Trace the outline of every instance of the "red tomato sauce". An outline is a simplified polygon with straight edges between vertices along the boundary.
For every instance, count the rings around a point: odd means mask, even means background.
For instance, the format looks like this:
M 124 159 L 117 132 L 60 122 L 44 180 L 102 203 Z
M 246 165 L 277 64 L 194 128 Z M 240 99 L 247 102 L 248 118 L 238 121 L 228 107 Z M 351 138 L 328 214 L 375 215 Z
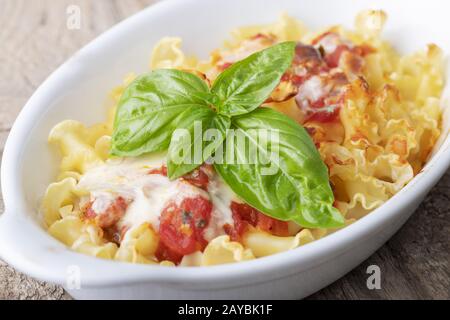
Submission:
M 184 198 L 179 205 L 174 201 L 169 204 L 162 212 L 160 219 L 160 225 L 159 229 L 160 239 L 160 246 L 163 246 L 158 251 L 160 256 L 165 256 L 171 261 L 178 263 L 178 259 L 172 260 L 168 258 L 172 256 L 176 257 L 190 254 L 196 251 L 203 251 L 207 244 L 203 234 L 205 229 L 208 225 L 211 217 L 212 203 L 207 199 L 201 196 L 193 198 Z
M 249 225 L 253 226 L 277 236 L 288 236 L 288 223 L 284 221 L 281 221 L 265 215 L 259 211 L 248 205 L 243 203 L 232 202 L 230 206 L 234 223 L 234 226 L 226 225 L 224 228 L 226 232 L 230 237 L 233 240 L 239 241 Z
M 96 213 L 92 208 L 92 200 L 84 209 L 84 217 L 87 219 L 96 219 L 99 227 L 104 228 L 108 228 L 114 226 L 124 215 L 128 206 L 128 201 L 123 198 L 124 197 L 118 196 L 105 211 L 100 213 Z
M 210 165 L 205 164 L 180 178 L 184 180 L 193 185 L 206 191 L 209 183 L 209 177 L 207 172 L 212 170 Z M 162 167 L 150 170 L 147 174 L 159 174 L 167 177 L 167 168 L 164 164 Z

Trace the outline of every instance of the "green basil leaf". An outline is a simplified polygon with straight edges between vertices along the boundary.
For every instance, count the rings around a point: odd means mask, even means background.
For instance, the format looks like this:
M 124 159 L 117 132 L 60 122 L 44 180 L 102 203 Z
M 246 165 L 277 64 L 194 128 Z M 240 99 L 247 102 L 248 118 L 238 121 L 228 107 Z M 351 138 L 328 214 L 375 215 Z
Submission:
M 209 88 L 203 80 L 190 73 L 169 69 L 160 69 L 141 76 L 132 82 L 126 89 L 120 99 L 115 119 L 112 140 L 111 154 L 119 156 L 137 156 L 144 153 L 167 150 L 173 131 L 181 126 L 182 119 L 199 108 L 208 109 L 210 97 Z
M 181 121 L 180 125 L 183 131 L 174 131 L 168 150 L 167 161 L 168 177 L 171 179 L 176 179 L 193 170 L 205 162 L 217 149 L 223 142 L 226 136 L 226 131 L 230 126 L 231 120 L 227 117 L 222 116 L 209 109 L 203 108 L 199 108 L 184 117 Z
M 212 86 L 211 91 L 215 96 L 214 104 L 221 115 L 233 116 L 248 113 L 262 104 L 269 96 L 278 84 L 281 77 L 291 64 L 294 54 L 295 42 L 283 42 L 251 55 L 245 59 L 233 64 L 219 75 Z
M 227 143 L 234 147 L 235 158 L 234 164 L 230 159 L 228 144 L 224 151 L 226 161 L 222 164 L 215 164 L 215 168 L 235 193 L 247 203 L 271 217 L 285 221 L 289 220 L 294 221 L 304 227 L 317 227 L 326 228 L 342 226 L 345 220 L 337 209 L 333 207 L 334 198 L 329 182 L 327 168 L 323 162 L 314 144 L 304 129 L 292 119 L 281 113 L 269 108 L 259 108 L 250 113 L 232 118 L 231 128 L 244 135 L 248 144 L 243 148 L 239 148 L 237 140 L 227 136 Z M 278 131 L 278 140 L 271 135 L 261 135 L 259 129 L 268 129 L 273 135 Z M 258 151 L 257 161 L 250 161 L 251 148 Z M 272 156 L 270 152 L 275 152 L 279 157 Z

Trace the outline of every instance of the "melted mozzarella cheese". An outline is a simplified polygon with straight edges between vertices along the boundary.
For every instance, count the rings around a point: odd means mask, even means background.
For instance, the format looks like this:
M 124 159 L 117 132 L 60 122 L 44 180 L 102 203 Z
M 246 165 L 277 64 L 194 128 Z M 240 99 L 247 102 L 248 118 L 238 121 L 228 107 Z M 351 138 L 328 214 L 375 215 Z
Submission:
M 319 46 L 322 46 L 326 54 L 330 54 L 334 52 L 339 44 L 339 39 L 336 35 L 332 34 L 325 35 L 318 43 Z
M 231 201 L 236 198 L 230 188 L 215 174 L 211 175 L 207 192 L 181 179 L 171 181 L 165 176 L 158 174 L 148 174 L 150 169 L 160 168 L 164 163 L 165 156 L 148 156 L 137 158 L 109 159 L 105 164 L 93 168 L 84 174 L 78 184 L 79 188 L 90 194 L 91 208 L 98 214 L 103 212 L 120 196 L 127 200 L 129 204 L 124 215 L 118 223 L 119 228 L 125 227 L 130 230 L 146 222 L 150 223 L 155 229 L 159 230 L 159 219 L 162 211 L 170 201 L 180 204 L 183 199 L 201 196 L 211 200 L 213 206 L 210 222 L 205 230 L 205 239 L 209 241 L 218 236 L 224 234 L 223 225 L 227 224 L 234 225 L 230 208 Z
M 128 206 L 127 211 L 123 219 L 119 222 L 119 226 L 124 226 L 131 227 L 138 226 L 145 222 L 151 223 L 156 230 L 159 228 L 159 218 L 163 210 L 170 201 L 174 201 L 178 206 L 184 198 L 188 198 L 202 196 L 208 199 L 208 196 L 206 192 L 184 181 L 179 180 L 171 181 L 168 178 L 161 175 L 148 175 L 146 184 L 136 190 L 136 195 L 132 203 Z M 153 183 L 159 180 L 156 184 Z
M 225 233 L 222 225 L 228 224 L 232 226 L 234 225 L 234 221 L 232 217 L 232 213 L 230 207 L 232 201 L 238 201 L 236 196 L 232 190 L 228 187 L 220 177 L 216 175 L 210 182 L 208 186 L 208 190 L 213 206 L 210 223 L 204 232 L 204 236 L 207 241 L 210 241 L 220 235 L 226 234 Z
M 331 54 L 336 50 L 338 46 L 343 45 L 344 45 L 350 48 L 354 46 L 353 45 L 352 43 L 346 39 L 335 33 L 330 33 L 321 38 L 319 42 L 317 44 L 318 46 L 322 46 L 326 54 Z
M 106 211 L 113 203 L 115 199 L 113 195 L 109 192 L 101 191 L 96 191 L 91 195 L 93 203 L 91 209 L 97 214 L 99 214 Z
M 298 93 L 296 98 L 298 102 L 300 102 L 303 107 L 308 108 L 310 103 L 318 100 L 326 94 L 325 86 L 320 76 L 312 76 L 303 83 L 299 89 L 299 93 Z

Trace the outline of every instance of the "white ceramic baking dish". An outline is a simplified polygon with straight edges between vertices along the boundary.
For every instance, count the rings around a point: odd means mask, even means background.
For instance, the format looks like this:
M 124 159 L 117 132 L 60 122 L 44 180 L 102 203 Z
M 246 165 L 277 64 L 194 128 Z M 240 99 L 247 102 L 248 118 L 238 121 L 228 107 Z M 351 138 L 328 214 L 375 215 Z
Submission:
M 47 234 L 37 220 L 37 208 L 46 187 L 56 174 L 58 161 L 47 145 L 47 135 L 52 126 L 64 119 L 76 119 L 90 124 L 105 118 L 103 106 L 108 91 L 120 82 L 127 72 L 146 72 L 152 46 L 163 36 L 182 36 L 185 51 L 202 56 L 219 45 L 234 26 L 274 21 L 282 10 L 301 19 L 311 28 L 337 23 L 351 25 L 357 12 L 369 8 L 373 1 L 351 0 L 331 1 L 321 0 L 309 1 L 287 0 L 278 1 L 246 0 L 213 1 L 209 0 L 172 0 L 157 4 L 128 19 L 101 36 L 76 54 L 45 81 L 30 99 L 15 122 L 5 148 L 1 173 L 2 188 L 6 211 L 0 219 L 0 256 L 18 270 L 38 279 L 64 285 L 73 280 L 74 271 L 79 270 L 81 289 L 68 290 L 76 298 L 191 298 L 222 299 L 261 298 L 272 299 L 304 297 L 335 281 L 368 257 L 397 231 L 413 212 L 430 189 L 446 171 L 450 163 L 450 141 L 447 137 L 450 112 L 446 112 L 443 136 L 432 157 L 422 172 L 400 192 L 384 205 L 352 225 L 323 239 L 291 251 L 243 263 L 210 267 L 177 268 L 130 264 L 101 260 L 73 252 Z M 450 53 L 450 43 L 447 32 L 450 28 L 450 19 L 446 16 L 450 8 L 447 1 L 386 1 L 376 1 L 376 7 L 386 10 L 390 17 L 384 34 L 402 51 L 416 50 L 433 41 Z

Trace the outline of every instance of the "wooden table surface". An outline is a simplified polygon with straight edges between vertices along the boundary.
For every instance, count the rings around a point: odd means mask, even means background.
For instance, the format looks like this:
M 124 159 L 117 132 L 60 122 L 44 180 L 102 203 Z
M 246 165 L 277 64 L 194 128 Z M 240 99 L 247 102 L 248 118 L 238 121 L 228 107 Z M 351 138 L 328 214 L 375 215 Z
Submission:
M 154 0 L 0 0 L 0 158 L 9 131 L 15 118 L 24 104 L 33 92 L 48 75 L 70 56 L 85 44 L 119 21 L 155 2 Z M 450 299 L 450 170 L 431 192 L 413 216 L 397 234 L 371 257 L 351 272 L 328 287 L 313 295 L 308 299 Z M 16 271 L 5 263 L 0 261 L 0 299 L 71 299 L 61 287 L 36 281 Z M 81 8 L 81 30 L 70 30 L 66 27 L 67 7 L 74 4 Z M 366 270 L 369 265 L 378 265 L 381 270 L 381 290 L 368 290 L 366 283 L 368 276 Z M 0 213 L 4 211 L 0 193 Z

